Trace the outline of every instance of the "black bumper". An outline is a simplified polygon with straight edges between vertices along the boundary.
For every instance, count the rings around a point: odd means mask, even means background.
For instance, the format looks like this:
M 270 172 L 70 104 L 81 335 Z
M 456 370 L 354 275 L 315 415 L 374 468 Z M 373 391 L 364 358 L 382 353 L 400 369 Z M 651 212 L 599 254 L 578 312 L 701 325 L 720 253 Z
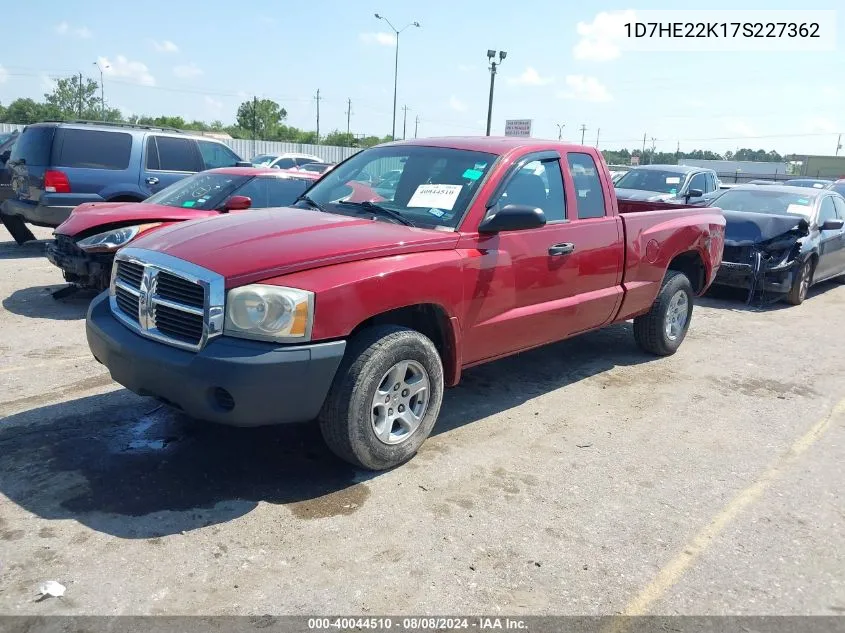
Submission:
M 741 264 L 726 262 L 722 262 L 712 285 L 748 289 L 754 287 L 755 276 L 753 267 L 749 264 Z M 798 268 L 793 265 L 777 270 L 761 270 L 757 288 L 769 293 L 780 294 L 787 294 L 791 289 L 795 272 Z
M 345 350 L 345 341 L 297 346 L 287 346 L 222 337 L 212 340 L 199 352 L 184 351 L 143 337 L 118 322 L 111 314 L 108 301 L 108 292 L 97 296 L 90 305 L 86 321 L 86 330 L 89 346 L 96 359 L 107 367 L 114 380 L 139 395 L 155 397 L 194 418 L 234 426 L 254 426 L 309 421 L 316 417 L 325 399 Z
M 71 238 L 58 234 L 55 240 L 47 244 L 45 251 L 47 259 L 54 265 L 62 270 L 65 280 L 83 287 L 103 290 L 108 287 L 112 267 L 114 259 L 114 253 L 100 253 L 90 254 L 78 247 Z
M 26 202 L 13 198 L 9 198 L 2 203 L 2 213 L 9 216 L 20 216 L 28 223 L 39 226 L 56 227 L 63 223 L 69 216 L 75 206 L 47 206 L 35 203 Z

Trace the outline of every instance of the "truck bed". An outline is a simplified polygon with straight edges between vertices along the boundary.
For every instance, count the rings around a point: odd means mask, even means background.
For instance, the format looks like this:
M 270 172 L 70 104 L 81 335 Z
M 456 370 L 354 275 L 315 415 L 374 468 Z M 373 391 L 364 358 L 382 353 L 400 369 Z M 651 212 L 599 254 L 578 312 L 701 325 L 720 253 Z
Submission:
M 616 320 L 627 320 L 642 313 L 652 305 L 671 259 L 679 253 L 691 258 L 699 257 L 705 264 L 711 279 L 691 280 L 699 293 L 711 281 L 721 260 L 722 244 L 715 248 L 711 247 L 712 236 L 722 234 L 725 221 L 720 208 L 657 202 L 633 201 L 618 201 L 626 254 L 622 282 L 625 292 L 624 299 Z

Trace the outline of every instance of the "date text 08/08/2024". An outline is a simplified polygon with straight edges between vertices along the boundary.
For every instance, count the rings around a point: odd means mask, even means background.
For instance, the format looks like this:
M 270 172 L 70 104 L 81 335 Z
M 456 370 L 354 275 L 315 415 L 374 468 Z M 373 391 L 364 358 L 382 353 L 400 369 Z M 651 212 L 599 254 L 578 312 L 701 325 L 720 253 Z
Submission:
M 395 618 L 389 617 L 345 617 L 309 618 L 307 624 L 309 630 L 350 630 L 373 629 L 389 630 L 395 628 L 401 630 L 415 631 L 420 630 L 523 630 L 527 629 L 527 624 L 524 620 L 505 617 L 413 617 Z

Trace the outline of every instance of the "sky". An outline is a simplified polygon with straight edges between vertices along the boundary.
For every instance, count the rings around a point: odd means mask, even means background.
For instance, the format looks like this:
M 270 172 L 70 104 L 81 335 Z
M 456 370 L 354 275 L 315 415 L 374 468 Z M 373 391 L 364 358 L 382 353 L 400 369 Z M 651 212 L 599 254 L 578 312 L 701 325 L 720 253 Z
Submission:
M 288 124 L 313 130 L 316 126 L 316 92 L 320 91 L 320 134 L 346 129 L 347 98 L 352 100 L 351 132 L 379 136 L 391 133 L 395 39 L 387 23 L 374 17 L 379 12 L 399 29 L 416 20 L 422 26 L 402 31 L 399 41 L 397 136 L 403 136 L 403 106 L 408 106 L 406 136 L 413 137 L 417 118 L 419 136 L 477 135 L 485 133 L 490 76 L 486 53 L 489 48 L 508 52 L 496 77 L 492 133 L 502 135 L 507 118 L 532 119 L 532 136 L 558 139 L 560 123 L 565 140 L 583 142 L 605 149 L 642 148 L 644 138 L 659 151 L 706 149 L 722 152 L 743 147 L 801 153 L 834 154 L 839 132 L 845 132 L 845 56 L 840 48 L 830 51 L 631 51 L 612 37 L 626 17 L 641 11 L 677 8 L 677 3 L 642 2 L 632 5 L 564 0 L 544 3 L 419 1 L 325 0 L 318 2 L 228 2 L 209 0 L 196 4 L 150 0 L 125 12 L 102 0 L 70 2 L 34 0 L 30 3 L 11 3 L 2 11 L 7 27 L 0 53 L 0 104 L 21 97 L 41 98 L 56 78 L 80 72 L 99 81 L 98 61 L 104 68 L 105 103 L 128 114 L 173 115 L 232 124 L 239 103 L 254 96 L 276 100 L 288 111 Z M 779 0 L 744 3 L 742 10 L 794 9 L 794 4 Z M 845 19 L 825 24 L 845 46 Z M 706 4 L 717 18 L 736 3 L 715 1 Z M 835 9 L 839 0 L 814 3 L 813 9 Z

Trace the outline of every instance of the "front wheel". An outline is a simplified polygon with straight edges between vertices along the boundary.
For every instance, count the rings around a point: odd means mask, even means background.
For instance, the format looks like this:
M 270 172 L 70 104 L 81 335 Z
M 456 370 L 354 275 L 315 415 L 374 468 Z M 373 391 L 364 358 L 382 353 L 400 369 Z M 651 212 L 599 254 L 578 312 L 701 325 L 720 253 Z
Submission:
M 785 300 L 792 305 L 800 305 L 806 298 L 811 282 L 813 270 L 813 263 L 812 259 L 807 259 L 801 266 L 793 281 L 792 287 Z
M 443 369 L 441 359 L 432 341 L 415 330 L 392 325 L 374 327 L 363 331 L 350 341 L 349 348 L 319 417 L 320 428 L 327 445 L 337 456 L 357 466 L 372 470 L 383 470 L 395 467 L 411 459 L 431 432 L 439 413 L 444 391 Z
M 693 308 L 693 291 L 689 279 L 681 272 L 669 270 L 664 278 L 659 292 L 649 312 L 634 319 L 634 338 L 641 349 L 650 353 L 663 356 L 674 354 L 685 338 L 691 319 Z

